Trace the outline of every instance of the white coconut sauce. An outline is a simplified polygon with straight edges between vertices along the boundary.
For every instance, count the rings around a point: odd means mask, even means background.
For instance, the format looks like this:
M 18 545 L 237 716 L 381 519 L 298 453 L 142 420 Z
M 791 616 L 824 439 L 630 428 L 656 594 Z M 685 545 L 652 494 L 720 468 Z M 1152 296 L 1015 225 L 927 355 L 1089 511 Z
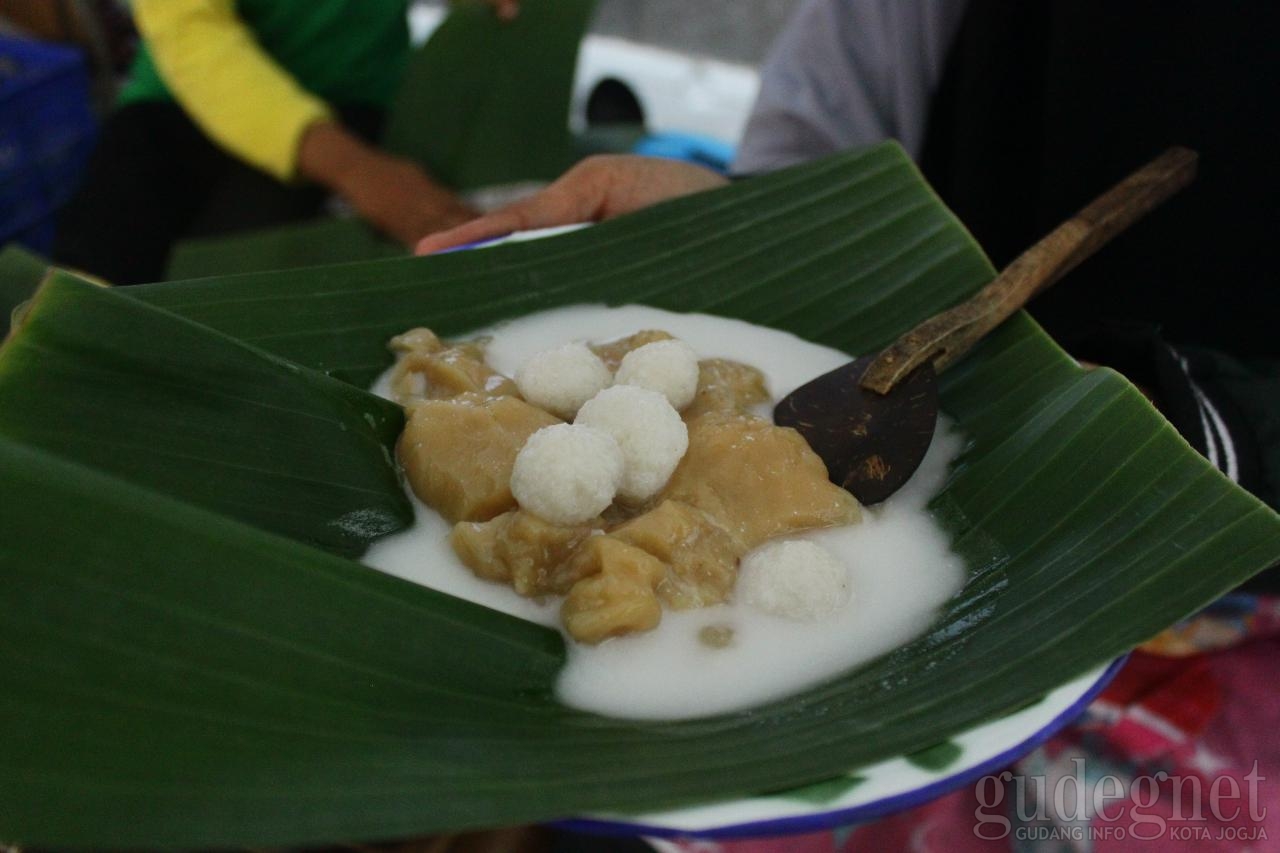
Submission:
M 811 687 L 882 654 L 924 632 L 943 603 L 959 590 L 964 580 L 963 562 L 950 551 L 947 536 L 925 507 L 943 484 L 948 464 L 960 452 L 961 438 L 943 423 L 920 469 L 900 491 L 883 504 L 866 510 L 861 524 L 797 535 L 821 543 L 848 564 L 853 592 L 849 605 L 818 622 L 802 623 L 764 614 L 737 602 L 687 612 L 665 610 L 658 629 L 588 647 L 566 638 L 568 657 L 557 684 L 558 698 L 569 706 L 618 717 L 657 719 L 689 718 L 743 709 Z M 529 356 L 571 340 L 607 341 L 645 329 L 662 329 L 689 343 L 701 358 L 730 358 L 762 369 L 775 401 L 813 378 L 848 361 L 851 356 L 780 331 L 709 315 L 672 313 L 645 307 L 576 306 L 532 315 L 475 333 L 494 336 L 486 352 L 489 366 L 510 377 Z M 540 603 L 520 597 L 508 586 L 478 579 L 458 559 L 447 544 L 448 523 L 413 497 L 416 514 L 414 527 L 376 542 L 364 559 L 368 566 L 531 621 L 558 627 L 559 601 Z M 703 627 L 731 627 L 729 646 L 715 649 L 698 639 Z M 389 371 L 374 385 L 374 392 L 389 397 Z

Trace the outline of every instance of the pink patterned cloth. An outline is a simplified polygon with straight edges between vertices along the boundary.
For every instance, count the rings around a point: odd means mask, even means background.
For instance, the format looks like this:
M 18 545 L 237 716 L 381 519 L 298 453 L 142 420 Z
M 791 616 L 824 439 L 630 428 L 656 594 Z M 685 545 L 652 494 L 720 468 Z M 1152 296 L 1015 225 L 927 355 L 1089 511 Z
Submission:
M 919 851 L 923 853 L 992 853 L 996 851 L 1186 851 L 1280 850 L 1280 598 L 1232 594 L 1134 652 L 1115 679 L 1073 724 L 1002 773 L 913 809 L 873 822 L 820 833 L 728 842 L 682 841 L 672 845 L 685 853 L 826 853 L 830 851 Z M 1076 789 L 1092 794 L 1075 800 Z M 1035 785 L 1045 779 L 1043 794 Z

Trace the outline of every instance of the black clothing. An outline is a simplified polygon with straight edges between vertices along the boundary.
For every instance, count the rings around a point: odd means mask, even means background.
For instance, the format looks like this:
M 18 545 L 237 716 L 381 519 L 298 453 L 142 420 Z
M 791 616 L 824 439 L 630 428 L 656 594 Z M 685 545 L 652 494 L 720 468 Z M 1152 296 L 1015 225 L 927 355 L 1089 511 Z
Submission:
M 1201 153 L 1198 180 L 1032 303 L 1031 312 L 1068 349 L 1102 317 L 1152 322 L 1170 342 L 1211 346 L 1241 358 L 1280 356 L 1280 292 L 1274 249 L 1280 232 L 1280 125 L 1272 115 L 1280 96 L 1280 3 L 1239 0 L 1208 4 L 1194 0 L 1135 0 L 1121 4 L 1099 0 L 971 0 L 952 48 L 930 114 L 921 166 L 927 177 L 1000 267 L 1111 185 L 1173 144 L 1185 145 Z
M 205 136 L 178 105 L 168 102 L 139 102 L 121 107 L 108 117 L 79 190 L 59 214 L 52 260 L 57 264 L 91 273 L 117 285 L 162 281 L 171 248 L 179 239 L 220 235 L 302 221 L 322 214 L 328 193 L 316 185 L 284 184 L 226 153 Z M 340 109 L 343 125 L 367 139 L 373 139 L 380 128 L 383 112 L 372 107 L 358 106 Z

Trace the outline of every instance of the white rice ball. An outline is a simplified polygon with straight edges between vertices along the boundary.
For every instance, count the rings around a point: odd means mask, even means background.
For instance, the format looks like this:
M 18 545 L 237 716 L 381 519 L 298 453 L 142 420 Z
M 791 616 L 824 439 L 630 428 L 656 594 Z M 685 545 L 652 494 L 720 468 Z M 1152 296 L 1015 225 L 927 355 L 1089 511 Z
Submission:
M 699 371 L 697 355 L 691 347 L 683 341 L 672 339 L 649 343 L 626 354 L 620 364 L 615 377 L 615 384 L 637 386 L 662 393 L 677 411 L 682 410 L 692 402 L 697 390 Z
M 511 491 L 522 508 L 550 522 L 565 525 L 581 524 L 597 516 L 611 504 L 622 480 L 624 463 L 622 452 L 616 442 L 606 433 L 586 426 L 557 424 L 540 429 L 531 435 L 517 455 L 512 472 Z
M 573 342 L 535 354 L 517 371 L 514 379 L 521 394 L 526 401 L 566 420 L 571 420 L 583 404 L 612 383 L 612 375 L 606 364 L 582 342 Z
M 852 593 L 848 569 L 828 550 L 809 540 L 781 540 L 767 543 L 749 553 L 741 562 L 735 594 L 748 604 L 760 610 L 797 621 L 815 621 L 844 607 L 851 598 Z
M 625 464 L 619 495 L 628 501 L 639 502 L 651 497 L 663 488 L 688 448 L 688 432 L 685 424 L 665 396 L 658 392 L 630 385 L 616 385 L 599 393 L 581 407 L 574 423 L 595 428 L 611 436 L 620 447 Z

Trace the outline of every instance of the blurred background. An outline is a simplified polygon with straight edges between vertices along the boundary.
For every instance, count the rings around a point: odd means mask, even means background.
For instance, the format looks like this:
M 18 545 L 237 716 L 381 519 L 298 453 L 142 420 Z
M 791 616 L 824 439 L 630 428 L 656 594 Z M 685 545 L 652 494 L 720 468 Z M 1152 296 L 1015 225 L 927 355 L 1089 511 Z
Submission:
M 672 0 L 598 0 L 575 63 L 567 120 L 577 154 L 627 150 L 677 157 L 724 171 L 731 160 L 759 86 L 758 65 L 798 0 L 705 0 L 696 4 Z M 78 188 L 103 118 L 109 113 L 127 79 L 140 40 L 125 0 L 6 0 L 0 7 L 0 245 L 15 245 L 38 256 L 51 253 L 59 210 Z M 335 241 L 332 230 L 310 235 L 290 232 L 249 244 L 249 259 L 238 244 L 177 243 L 164 278 L 380 256 L 394 248 L 354 225 Z M 445 0 L 415 0 L 406 4 L 411 42 L 418 49 L 431 38 L 450 10 Z M 470 197 L 481 210 L 511 199 L 512 192 L 497 191 Z M 328 212 L 351 219 L 351 211 L 338 202 Z

